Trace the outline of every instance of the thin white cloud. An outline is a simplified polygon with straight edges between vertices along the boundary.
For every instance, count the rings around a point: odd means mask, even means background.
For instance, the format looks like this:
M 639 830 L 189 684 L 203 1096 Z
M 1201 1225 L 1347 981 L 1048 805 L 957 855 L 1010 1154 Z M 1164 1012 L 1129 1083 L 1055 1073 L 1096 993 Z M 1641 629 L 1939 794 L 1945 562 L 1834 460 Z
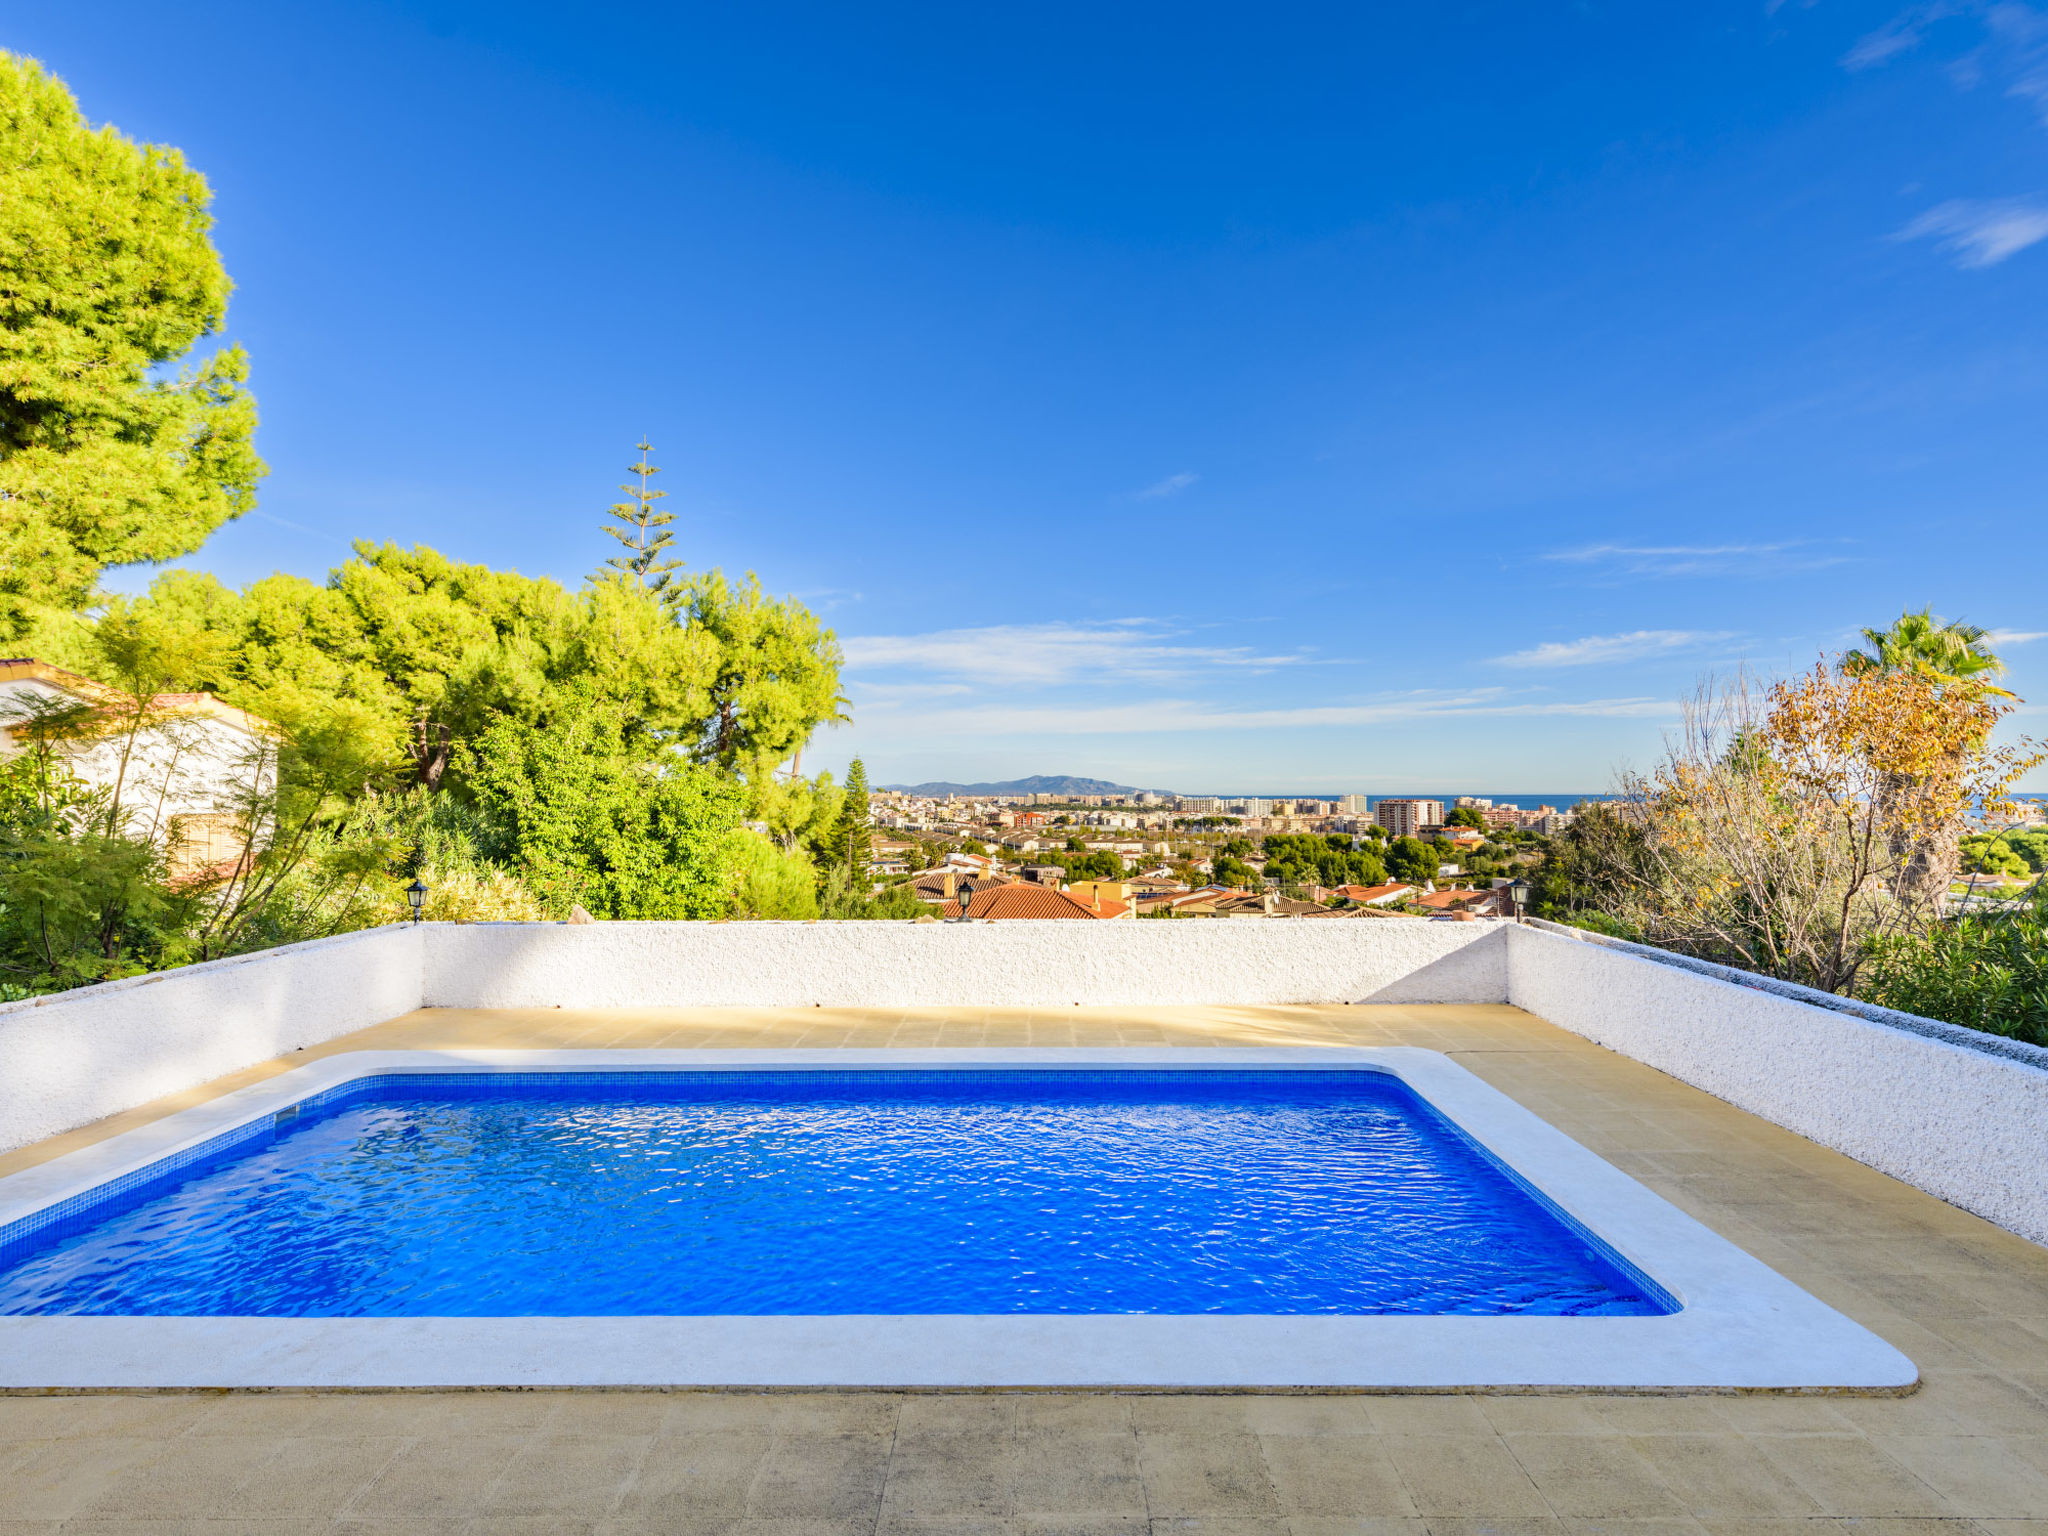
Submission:
M 1939 248 L 1952 254 L 1959 269 L 1976 269 L 1994 265 L 2048 237 L 2048 204 L 2028 197 L 1991 200 L 1949 200 L 1921 214 L 1892 237 L 1898 240 L 1933 238 Z
M 1947 0 L 1936 0 L 1932 3 L 1910 7 L 1880 27 L 1858 39 L 1841 61 L 1850 71 L 1858 71 L 1879 65 L 1918 46 L 1933 23 L 1957 14 L 1959 7 Z
M 1201 476 L 1192 472 L 1180 472 L 1171 475 L 1135 493 L 1135 497 L 1140 500 L 1165 498 L 1174 496 L 1194 485 Z
M 1509 718 L 1547 716 L 1602 718 L 1671 718 L 1679 712 L 1675 701 L 1644 696 L 1572 701 L 1529 701 L 1502 697 L 1498 690 L 1477 690 L 1468 694 L 1400 698 L 1368 703 L 1265 709 L 1234 709 L 1181 699 L 1160 699 L 1079 709 L 988 706 L 907 714 L 874 711 L 863 718 L 867 726 L 886 730 L 893 736 L 1094 736 L 1357 727 L 1416 720 L 1473 717 Z
M 2023 644 L 2042 639 L 2048 638 L 2048 631 L 2022 631 L 1998 629 L 1988 632 L 1985 638 L 1990 644 L 2006 646 Z
M 1987 79 L 2004 83 L 2007 95 L 2030 102 L 2044 126 L 2048 126 L 2048 12 L 2017 0 L 1930 0 L 1903 10 L 1884 25 L 1857 40 L 1842 59 L 1843 66 L 1853 72 L 1880 66 L 1920 46 L 1936 23 L 1952 18 L 1971 17 L 1978 24 L 1965 50 L 1948 61 L 1947 73 L 1960 89 L 1973 89 Z
M 1737 638 L 1731 631 L 1641 630 L 1624 633 L 1583 637 L 1575 640 L 1546 642 L 1535 647 L 1492 659 L 1497 665 L 1519 668 L 1548 668 L 1629 662 L 1703 648 Z
M 901 671 L 929 673 L 1009 686 L 1044 686 L 1073 681 L 1162 681 L 1214 668 L 1261 670 L 1307 664 L 1319 659 L 1302 654 L 1261 654 L 1248 647 L 1208 647 L 1177 643 L 1174 632 L 1156 620 L 1137 618 L 1098 623 L 1061 622 L 964 628 L 914 635 L 845 636 L 841 642 L 849 674 Z
M 1817 569 L 1841 563 L 1847 557 L 1814 551 L 1802 541 L 1774 543 L 1737 543 L 1706 545 L 1646 545 L 1604 543 L 1546 553 L 1542 558 L 1549 561 L 1608 567 L 1620 575 L 1667 577 L 1733 575 L 1762 576 Z

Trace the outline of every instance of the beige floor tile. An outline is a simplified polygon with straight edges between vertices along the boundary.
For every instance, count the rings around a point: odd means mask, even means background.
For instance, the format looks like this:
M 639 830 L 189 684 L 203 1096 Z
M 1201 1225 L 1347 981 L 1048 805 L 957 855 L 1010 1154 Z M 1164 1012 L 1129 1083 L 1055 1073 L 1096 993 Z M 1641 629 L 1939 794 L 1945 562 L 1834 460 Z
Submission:
M 482 1513 L 496 1518 L 509 1516 L 600 1517 L 613 1513 L 631 1485 L 653 1444 L 653 1436 L 578 1436 L 550 1434 L 525 1443 L 491 1489 Z
M 761 1518 L 873 1518 L 879 1509 L 891 1453 L 890 1437 L 869 1435 L 831 1435 L 812 1432 L 781 1434 L 770 1447 L 748 1492 L 746 1515 Z
M 1931 1437 L 1873 1437 L 1872 1444 L 1935 1491 L 1953 1513 L 1971 1517 L 2028 1517 L 2048 1511 L 2048 1475 L 2031 1463 L 2016 1444 L 1987 1436 Z
M 508 1435 L 466 1435 L 417 1439 L 400 1448 L 372 1483 L 355 1498 L 346 1513 L 357 1518 L 470 1518 L 484 1513 L 490 1493 L 526 1443 L 526 1438 Z
M 219 1506 L 220 1518 L 235 1520 L 263 1518 L 329 1516 L 367 1489 L 404 1444 L 395 1438 L 328 1437 L 286 1440 L 270 1458 L 254 1468 Z M 186 1446 L 196 1443 L 188 1439 L 174 1454 L 182 1454 Z
M 1508 1447 L 1555 1514 L 1570 1517 L 1647 1518 L 1684 1516 L 1685 1509 L 1670 1493 L 1650 1463 L 1638 1456 L 1627 1437 L 1529 1434 L 1506 1436 Z
M 1413 1516 L 1420 1513 L 1377 1437 L 1311 1434 L 1262 1436 L 1260 1442 L 1268 1477 L 1283 1510 L 1290 1516 Z
M 1701 1519 L 1729 1521 L 1764 1518 L 1806 1518 L 1821 1514 L 1819 1503 L 1745 1439 L 1725 1434 L 1663 1434 L 1640 1436 L 1631 1441 L 1636 1452 L 1691 1515 Z
M 1128 1432 L 1097 1434 L 1035 1432 L 1015 1444 L 1011 1488 L 1011 1507 L 1018 1516 L 1089 1516 L 1143 1517 L 1148 1509 L 1136 1434 Z
M 615 1512 L 618 1518 L 676 1525 L 713 1516 L 737 1518 L 744 1514 L 749 1491 L 775 1439 L 762 1433 L 710 1433 L 660 1436 L 652 1440 L 634 1478 L 622 1492 Z
M 1266 1466 L 1258 1438 L 1249 1434 L 1221 1432 L 1142 1432 L 1138 1434 L 1140 1471 L 1148 1508 L 1155 1517 L 1232 1516 L 1277 1518 L 1284 1514 Z
M 1419 1512 L 1434 1524 L 1439 1517 L 1465 1518 L 1546 1517 L 1553 1512 L 1507 1446 L 1498 1438 L 1473 1435 L 1389 1435 L 1383 1444 Z
M 1952 1513 L 1929 1485 L 1886 1456 L 1868 1440 L 1852 1435 L 1800 1436 L 1767 1435 L 1754 1437 L 1753 1443 L 1769 1461 L 1810 1495 L 1826 1514 L 1869 1517 L 1934 1516 Z

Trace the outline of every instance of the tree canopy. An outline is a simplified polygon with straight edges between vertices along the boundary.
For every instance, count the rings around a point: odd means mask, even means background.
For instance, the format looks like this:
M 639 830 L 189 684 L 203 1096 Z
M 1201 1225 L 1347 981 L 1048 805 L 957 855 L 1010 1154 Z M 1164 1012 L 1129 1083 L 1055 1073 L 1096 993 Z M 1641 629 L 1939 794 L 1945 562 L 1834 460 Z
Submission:
M 106 565 L 170 559 L 196 549 L 216 527 L 250 509 L 264 466 L 252 447 L 255 412 L 243 350 L 230 346 L 168 378 L 156 371 L 182 359 L 223 324 L 231 286 L 212 241 L 209 187 L 174 149 L 134 143 L 110 127 L 90 128 L 68 88 L 34 61 L 0 52 L 0 639 L 15 640 L 44 616 L 85 605 Z

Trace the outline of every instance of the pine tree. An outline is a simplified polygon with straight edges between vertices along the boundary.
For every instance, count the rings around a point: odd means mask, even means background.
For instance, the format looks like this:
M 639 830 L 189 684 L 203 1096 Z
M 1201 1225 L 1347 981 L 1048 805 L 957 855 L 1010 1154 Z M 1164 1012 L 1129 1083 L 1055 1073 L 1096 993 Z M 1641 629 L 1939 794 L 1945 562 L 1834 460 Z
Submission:
M 681 601 L 683 593 L 674 573 L 682 568 L 684 562 L 665 556 L 675 537 L 668 527 L 675 515 L 654 506 L 667 492 L 650 489 L 649 477 L 661 471 L 647 460 L 652 445 L 644 440 L 637 445 L 641 456 L 638 463 L 628 467 L 638 480 L 621 486 L 631 500 L 612 505 L 606 514 L 622 526 L 604 525 L 604 531 L 624 546 L 626 553 L 608 558 L 605 566 L 629 576 L 670 608 Z
M 838 822 L 834 830 L 833 853 L 845 861 L 850 888 L 864 894 L 870 882 L 871 832 L 868 781 L 863 761 L 856 756 L 849 766 Z

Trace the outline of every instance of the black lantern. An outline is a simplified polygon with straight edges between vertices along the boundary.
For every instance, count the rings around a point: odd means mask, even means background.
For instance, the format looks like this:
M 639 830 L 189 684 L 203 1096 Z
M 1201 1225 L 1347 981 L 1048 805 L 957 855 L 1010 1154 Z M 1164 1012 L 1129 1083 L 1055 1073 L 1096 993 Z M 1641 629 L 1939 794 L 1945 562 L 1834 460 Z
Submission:
M 962 881 L 959 888 L 960 913 L 958 920 L 963 922 L 970 921 L 969 914 L 972 900 L 975 893 L 975 887 L 972 881 Z
M 412 913 L 412 921 L 416 924 L 420 921 L 423 903 L 428 889 L 420 878 L 416 878 L 406 889 L 405 894 Z
M 1518 921 L 1523 918 L 1526 906 L 1532 887 L 1526 880 L 1517 878 L 1507 887 L 1514 909 L 1514 915 Z

